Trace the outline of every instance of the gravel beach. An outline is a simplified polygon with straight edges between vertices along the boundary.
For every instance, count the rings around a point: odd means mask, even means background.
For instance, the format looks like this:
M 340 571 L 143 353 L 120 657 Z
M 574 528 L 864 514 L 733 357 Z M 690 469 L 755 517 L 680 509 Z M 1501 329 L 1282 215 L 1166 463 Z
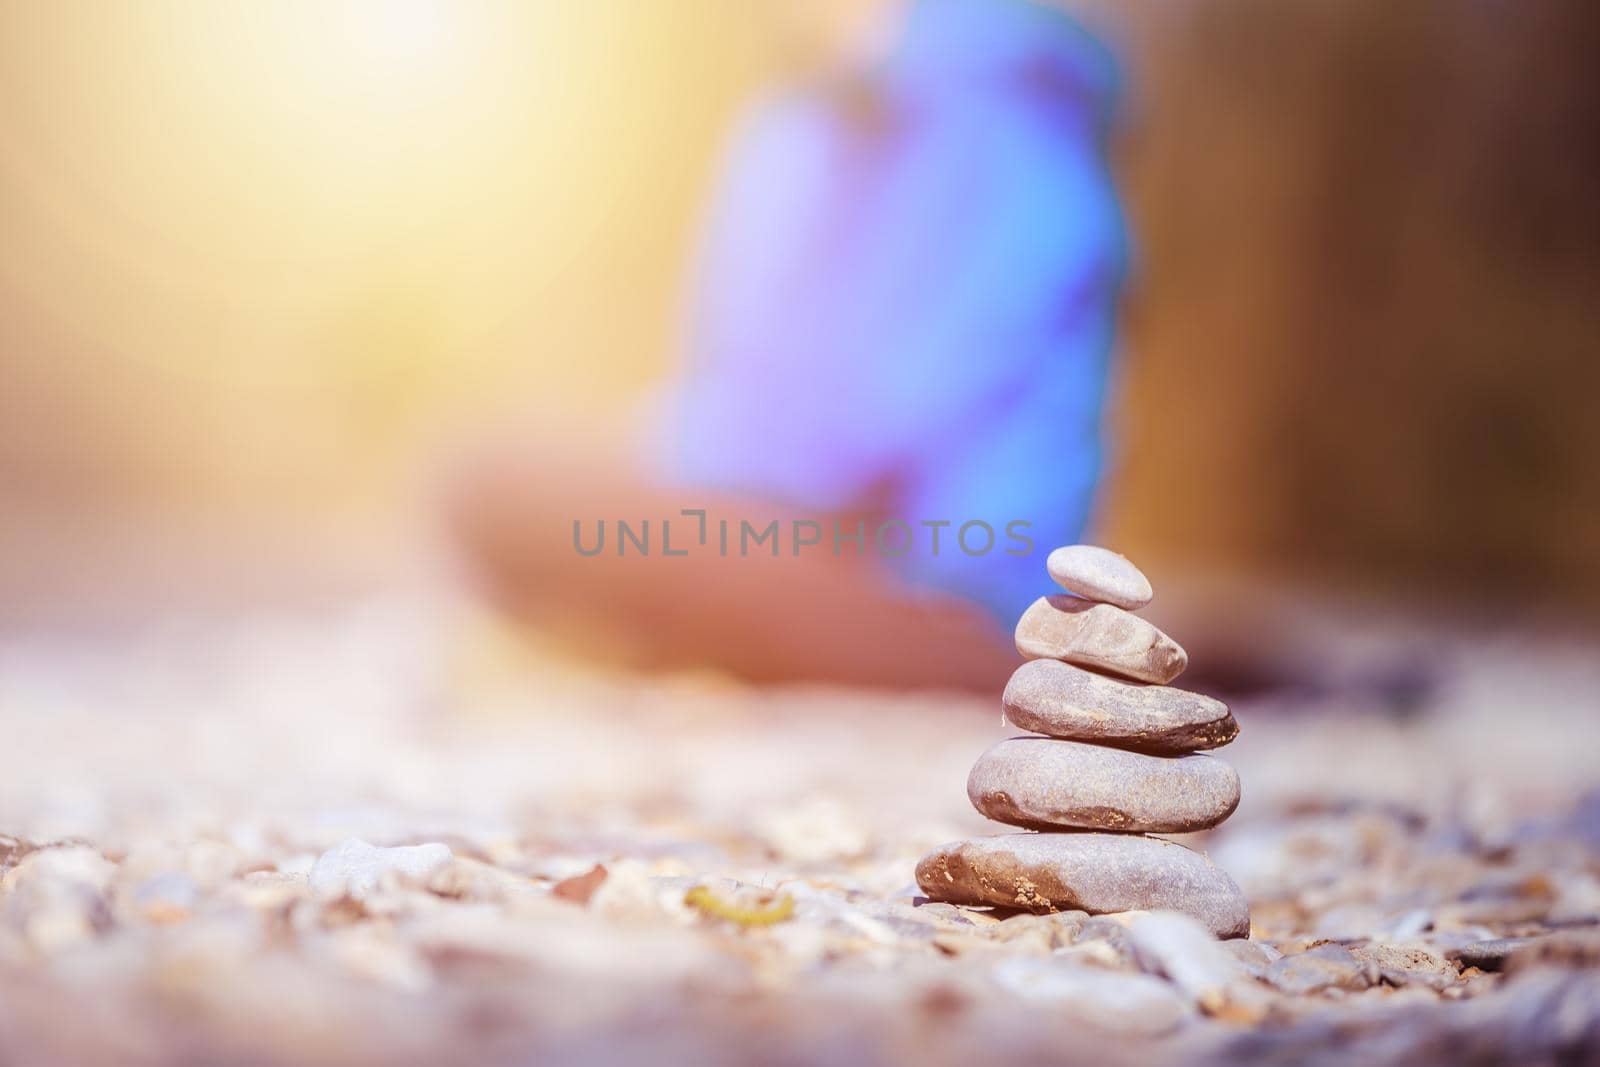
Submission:
M 15 1063 L 682 1063 L 1265 1062 L 1587 1062 L 1600 1048 L 1600 772 L 1593 761 L 1600 665 L 1591 645 L 1545 638 L 1410 632 L 1442 670 L 1419 692 L 1355 686 L 1229 698 L 1246 731 L 1228 751 L 1246 788 L 1235 818 L 1215 831 L 1178 837 L 1232 875 L 1250 900 L 1251 938 L 1217 943 L 1181 914 L 1022 913 L 928 902 L 913 881 L 918 856 L 953 838 L 1004 831 L 973 812 L 962 787 L 973 754 L 1011 734 L 993 701 L 928 692 L 890 696 L 827 688 L 752 689 L 713 676 L 627 677 L 584 666 L 428 603 L 396 597 L 305 613 L 148 623 L 119 633 L 15 635 L 0 643 L 5 769 L 0 781 L 0 1042 Z

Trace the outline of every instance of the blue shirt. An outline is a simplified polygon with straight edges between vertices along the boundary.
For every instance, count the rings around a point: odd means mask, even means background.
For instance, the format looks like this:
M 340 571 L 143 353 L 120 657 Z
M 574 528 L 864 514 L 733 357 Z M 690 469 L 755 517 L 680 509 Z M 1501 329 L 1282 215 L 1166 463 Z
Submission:
M 1100 419 L 1125 249 L 1121 218 L 1101 144 L 1116 73 L 1105 51 L 1063 14 L 1020 0 L 921 0 L 890 58 L 849 84 L 796 88 L 765 99 L 748 115 L 733 142 L 702 247 L 691 310 L 688 363 L 678 393 L 667 459 L 674 480 L 787 501 L 798 508 L 841 512 L 870 502 L 914 527 L 923 520 L 984 521 L 1002 535 L 991 552 L 969 557 L 945 534 L 937 557 L 925 536 L 890 562 L 908 580 L 979 601 L 1008 623 L 1048 585 L 1042 554 L 1080 537 L 1100 467 Z M 1006 556 L 1005 526 L 1022 521 L 1036 545 L 1030 556 Z

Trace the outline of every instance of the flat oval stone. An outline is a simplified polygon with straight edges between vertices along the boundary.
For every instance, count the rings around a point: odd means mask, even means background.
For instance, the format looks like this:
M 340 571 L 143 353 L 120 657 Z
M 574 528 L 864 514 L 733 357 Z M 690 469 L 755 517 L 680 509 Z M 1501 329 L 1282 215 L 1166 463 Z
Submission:
M 1094 742 L 1158 754 L 1172 754 L 1214 748 L 1231 742 L 1239 734 L 1239 726 L 1225 703 L 1200 694 L 1165 686 L 1134 683 L 1105 677 L 1054 659 L 1036 659 L 1023 664 L 1012 676 L 1004 691 L 1003 702 L 1006 719 L 1022 729 L 1054 737 Z
M 971 769 L 967 787 L 969 798 L 980 813 L 998 821 L 1025 827 L 1168 833 L 1197 831 L 1216 825 L 1232 814 L 1240 800 L 1240 780 L 1234 768 L 1219 758 L 1201 754 L 1161 757 L 1079 742 L 1042 737 L 1019 737 L 1002 741 L 985 752 Z
M 1055 549 L 1048 555 L 1046 565 L 1050 576 L 1065 589 L 1089 600 L 1107 603 L 1129 610 L 1136 610 L 1148 604 L 1153 598 L 1153 590 L 1146 576 L 1125 557 L 1102 547 L 1091 545 L 1072 545 Z
M 1024 612 L 1014 633 L 1018 652 L 1030 659 L 1050 658 L 1110 672 L 1141 681 L 1163 684 L 1176 678 L 1187 666 L 1187 653 L 1152 623 L 1115 606 L 1064 595 L 1041 597 Z
M 1218 938 L 1245 937 L 1249 932 L 1249 907 L 1235 882 L 1204 855 L 1171 841 L 1137 835 L 1094 833 L 1020 833 L 948 843 L 922 858 L 916 869 L 917 882 L 929 899 L 963 905 L 990 905 L 1041 912 L 1077 909 L 1097 914 L 1136 910 L 1174 910 L 1193 916 Z

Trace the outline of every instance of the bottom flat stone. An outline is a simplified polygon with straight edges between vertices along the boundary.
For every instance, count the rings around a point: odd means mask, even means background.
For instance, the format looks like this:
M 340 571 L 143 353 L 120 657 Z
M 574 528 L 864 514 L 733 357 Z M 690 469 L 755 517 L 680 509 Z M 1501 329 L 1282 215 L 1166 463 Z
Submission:
M 1004 906 L 1040 912 L 1077 909 L 1092 913 L 1168 909 L 1192 915 L 1220 939 L 1249 936 L 1249 910 L 1243 894 L 1231 878 L 1202 854 L 1170 841 L 1137 835 L 1076 832 L 1068 833 L 1018 833 L 949 843 L 924 856 L 916 868 L 917 883 L 930 899 L 959 904 Z

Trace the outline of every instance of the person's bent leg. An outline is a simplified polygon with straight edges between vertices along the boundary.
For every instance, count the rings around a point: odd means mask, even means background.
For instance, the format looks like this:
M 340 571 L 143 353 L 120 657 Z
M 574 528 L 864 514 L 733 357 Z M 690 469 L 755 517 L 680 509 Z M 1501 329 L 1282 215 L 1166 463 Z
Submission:
M 891 575 L 879 559 L 847 542 L 837 554 L 832 539 L 836 517 L 807 514 L 753 499 L 664 488 L 643 479 L 612 435 L 575 430 L 490 450 L 458 466 L 445 489 L 446 520 L 478 586 L 499 606 L 521 620 L 557 631 L 597 634 L 626 659 L 645 667 L 713 666 L 759 681 L 823 681 L 904 687 L 950 687 L 994 693 L 1016 663 L 1006 634 L 980 609 L 954 596 L 912 589 Z M 707 544 L 700 544 L 701 518 L 683 511 L 703 508 Z M 731 539 L 726 556 L 720 548 L 724 521 Z M 855 519 L 838 518 L 841 530 L 854 531 Z M 795 547 L 818 531 L 822 543 Z M 619 540 L 619 520 L 629 525 L 628 535 Z

